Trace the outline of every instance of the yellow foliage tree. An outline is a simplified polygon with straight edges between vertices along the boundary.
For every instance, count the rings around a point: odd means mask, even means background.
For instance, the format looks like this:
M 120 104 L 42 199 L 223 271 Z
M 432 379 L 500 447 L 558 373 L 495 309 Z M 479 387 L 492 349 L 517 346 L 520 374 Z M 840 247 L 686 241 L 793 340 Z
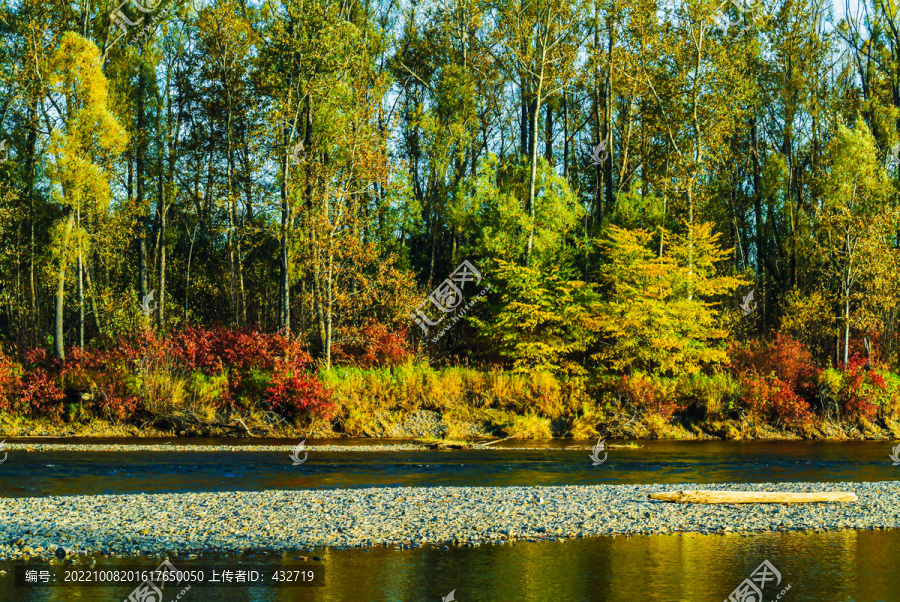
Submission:
M 703 367 L 726 362 L 727 356 L 721 343 L 729 333 L 722 325 L 716 299 L 745 283 L 742 279 L 717 273 L 719 265 L 730 253 L 719 245 L 720 233 L 713 233 L 713 223 L 703 223 L 688 229 L 688 235 L 675 235 L 661 228 L 665 252 L 660 256 L 653 248 L 654 233 L 644 229 L 631 230 L 611 225 L 605 247 L 610 261 L 602 276 L 608 288 L 608 298 L 600 306 L 600 327 L 605 338 L 613 340 L 594 359 L 608 362 L 616 370 L 634 370 L 673 375 L 698 373 Z
M 53 198 L 61 205 L 64 217 L 55 225 L 52 235 L 57 284 L 55 304 L 54 353 L 57 358 L 64 359 L 63 319 L 66 268 L 75 256 L 83 257 L 88 238 L 80 226 L 81 213 L 104 210 L 108 205 L 110 196 L 109 167 L 113 159 L 124 150 L 127 135 L 108 108 L 107 80 L 102 72 L 100 51 L 92 42 L 73 32 L 67 32 L 62 37 L 59 47 L 46 65 L 48 85 L 47 107 L 44 113 L 51 134 L 49 148 L 51 163 L 48 171 L 53 187 Z

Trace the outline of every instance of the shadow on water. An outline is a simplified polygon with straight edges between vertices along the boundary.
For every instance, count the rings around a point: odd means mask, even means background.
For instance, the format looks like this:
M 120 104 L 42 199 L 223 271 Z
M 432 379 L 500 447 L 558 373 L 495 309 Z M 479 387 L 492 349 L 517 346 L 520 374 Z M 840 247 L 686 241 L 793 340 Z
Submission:
M 688 602 L 723 600 L 767 558 L 782 575 L 781 584 L 767 583 L 762 600 L 769 602 L 790 585 L 781 599 L 786 602 L 819 601 L 895 601 L 900 599 L 900 573 L 892 569 L 900 552 L 900 531 L 844 531 L 823 533 L 801 532 L 749 535 L 674 535 L 594 538 L 564 542 L 545 542 L 471 548 L 394 550 L 324 551 L 325 585 L 319 588 L 248 588 L 194 587 L 181 600 L 187 601 L 308 601 L 313 602 L 439 600 L 453 589 L 458 602 L 503 600 L 532 601 Z M 13 587 L 14 564 L 9 562 L 0 565 L 8 574 L 0 576 L 0 599 L 26 602 L 126 600 L 131 588 L 31 589 Z M 179 570 L 202 570 L 207 563 L 234 567 L 263 564 L 273 569 L 296 560 L 271 556 L 247 555 L 193 560 L 171 559 Z M 154 561 L 98 558 L 96 570 L 143 563 L 153 569 Z
M 8 461 L 0 466 L 0 496 L 11 497 L 83 494 L 145 493 L 388 486 L 501 486 L 806 481 L 871 481 L 900 479 L 900 468 L 892 466 L 889 442 L 733 441 L 643 441 L 640 449 L 611 449 L 603 465 L 593 467 L 586 450 L 562 449 L 593 442 L 532 442 L 534 449 L 379 452 L 316 452 L 315 442 L 308 446 L 308 461 L 293 467 L 288 452 L 107 452 L 73 451 L 33 452 L 10 450 Z M 356 440 L 351 445 L 372 443 Z

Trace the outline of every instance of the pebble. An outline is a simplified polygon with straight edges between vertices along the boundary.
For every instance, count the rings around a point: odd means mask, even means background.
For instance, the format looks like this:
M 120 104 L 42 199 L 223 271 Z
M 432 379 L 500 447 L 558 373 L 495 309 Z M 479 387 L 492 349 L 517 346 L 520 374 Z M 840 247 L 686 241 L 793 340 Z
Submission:
M 854 483 L 747 483 L 502 487 L 404 487 L 316 490 L 283 490 L 41 497 L 37 498 L 0 498 L 0 561 L 28 556 L 50 558 L 62 550 L 66 558 L 83 554 L 130 555 L 139 549 L 146 554 L 201 555 L 253 551 L 297 553 L 318 548 L 369 548 L 377 545 L 405 549 L 426 544 L 438 549 L 453 545 L 472 546 L 520 541 L 559 540 L 577 537 L 675 533 L 714 533 L 725 536 L 735 533 L 829 529 L 900 528 L 900 514 L 894 507 L 900 493 L 900 481 Z M 814 492 L 819 491 L 854 491 L 860 499 L 857 503 L 704 505 L 670 503 L 647 499 L 649 493 L 684 489 Z M 542 498 L 543 504 L 528 503 Z
M 219 444 L 151 444 L 139 443 L 117 444 L 71 444 L 6 442 L 5 449 L 9 451 L 42 452 L 70 451 L 77 452 L 293 452 L 297 444 L 270 445 L 260 444 L 223 445 Z M 307 443 L 304 448 L 310 452 L 379 452 L 424 451 L 432 450 L 433 447 L 415 443 L 402 443 L 365 445 L 355 444 L 325 444 Z M 589 445 L 574 444 L 565 448 L 497 446 L 486 446 L 475 444 L 472 450 L 503 451 L 519 450 L 542 451 L 583 451 L 594 449 Z

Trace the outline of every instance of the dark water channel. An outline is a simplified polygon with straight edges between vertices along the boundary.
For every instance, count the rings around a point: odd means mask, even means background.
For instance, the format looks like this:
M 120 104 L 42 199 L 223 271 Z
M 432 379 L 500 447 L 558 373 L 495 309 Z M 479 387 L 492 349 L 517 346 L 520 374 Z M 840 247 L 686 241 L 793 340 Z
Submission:
M 316 452 L 315 443 L 307 443 L 308 461 L 293 467 L 288 452 L 102 452 L 84 451 L 24 452 L 10 449 L 8 461 L 0 465 L 0 497 L 63 495 L 319 488 L 413 486 L 503 486 L 677 483 L 897 480 L 900 476 L 900 467 L 892 467 L 890 442 L 863 442 L 755 441 L 751 442 L 717 441 L 687 442 L 644 441 L 638 449 L 610 449 L 606 462 L 594 468 L 587 451 L 564 449 L 573 442 L 533 444 L 534 449 L 379 452 Z
M 534 601 L 604 600 L 613 601 L 727 601 L 732 591 L 766 559 L 782 574 L 781 584 L 768 583 L 761 598 L 735 598 L 742 602 L 801 601 L 900 601 L 900 531 L 797 532 L 748 535 L 678 535 L 617 537 L 473 547 L 321 551 L 324 585 L 318 588 L 278 587 L 192 587 L 179 601 L 247 601 L 440 600 L 454 589 L 457 602 L 525 600 Z M 677 483 L 896 480 L 900 473 L 888 457 L 892 442 L 642 442 L 639 449 L 611 449 L 604 465 L 593 467 L 586 451 L 563 449 L 573 442 L 536 443 L 533 449 L 430 452 L 316 452 L 315 442 L 308 441 L 308 462 L 293 467 L 286 452 L 25 452 L 10 450 L 8 461 L 0 466 L 0 495 L 9 497 L 107 493 L 209 491 L 388 486 L 472 485 L 497 486 L 620 483 Z M 0 562 L 0 601 L 127 600 L 133 588 L 23 588 L 14 586 L 15 563 Z M 291 556 L 249 555 L 218 558 L 172 559 L 180 570 L 201 569 L 209 565 L 277 567 L 294 561 Z M 149 560 L 99 558 L 95 569 L 155 564 Z M 179 590 L 168 591 L 162 600 L 137 598 L 137 602 L 171 602 Z

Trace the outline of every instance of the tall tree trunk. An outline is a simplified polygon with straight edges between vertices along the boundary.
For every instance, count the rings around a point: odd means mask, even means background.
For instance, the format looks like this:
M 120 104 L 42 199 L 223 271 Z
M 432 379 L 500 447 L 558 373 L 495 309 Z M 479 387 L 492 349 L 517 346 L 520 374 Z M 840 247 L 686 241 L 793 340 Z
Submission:
M 614 128 L 612 111 L 613 95 L 612 70 L 613 50 L 615 33 L 611 24 L 608 31 L 608 64 L 606 69 L 604 87 L 604 123 L 603 127 L 606 144 L 607 159 L 602 166 L 604 170 L 605 206 L 612 209 L 614 203 L 613 170 L 615 146 L 614 137 L 612 133 Z
M 35 218 L 36 220 L 34 187 L 35 175 L 35 158 L 37 134 L 37 98 L 35 97 L 29 105 L 28 121 L 29 127 L 26 145 L 26 195 L 28 200 L 30 233 L 29 238 L 29 300 L 30 312 L 29 321 L 30 327 L 29 340 L 32 345 L 36 345 L 38 324 L 35 277 Z
M 564 131 L 563 160 L 563 172 L 564 178 L 568 179 L 570 143 L 569 136 L 570 123 L 569 122 L 569 115 L 568 96 L 565 90 L 563 94 Z
M 236 216 L 235 201 L 233 197 L 233 160 L 232 137 L 232 124 L 233 114 L 230 97 L 227 102 L 228 106 L 226 114 L 226 190 L 228 206 L 229 227 L 227 239 L 229 252 L 230 274 L 230 296 L 232 319 L 232 324 L 238 323 L 239 309 L 237 299 L 237 264 L 239 260 L 236 245 Z M 228 83 L 222 82 L 227 87 Z
M 188 317 L 190 282 L 190 278 L 191 264 L 196 235 L 200 225 L 200 219 L 198 215 L 198 221 L 192 233 L 190 243 L 186 269 L 185 293 L 184 310 L 184 321 L 187 322 Z
M 159 235 L 160 242 L 158 248 L 158 275 L 159 297 L 157 308 L 157 327 L 162 331 L 165 326 L 166 279 L 166 246 L 165 241 L 167 222 L 167 204 L 164 199 L 166 192 L 164 190 L 160 200 L 159 211 Z
M 135 167 L 136 177 L 136 199 L 138 210 L 138 249 L 139 293 L 142 301 L 148 294 L 148 276 L 146 226 L 147 221 L 144 204 L 144 163 L 146 148 L 146 134 L 145 129 L 146 125 L 144 99 L 146 86 L 145 69 L 143 61 L 139 60 L 137 123 L 138 139 L 137 143 Z
M 545 159 L 551 167 L 554 167 L 553 148 L 553 106 L 548 102 L 545 106 L 546 115 L 545 126 Z
M 61 248 L 65 251 L 61 254 L 57 277 L 57 288 L 55 298 L 54 333 L 54 357 L 61 360 L 65 360 L 64 339 L 64 301 L 65 289 L 66 257 L 75 220 L 75 211 L 70 207 L 66 207 L 66 221 Z
M 97 331 L 98 337 L 102 338 L 103 334 L 103 330 L 96 302 L 96 291 L 93 284 L 91 276 L 91 270 L 89 264 L 85 262 L 84 269 L 84 273 L 86 280 L 88 293 L 91 304 L 91 310 L 94 320 L 94 324 Z
M 80 245 L 79 247 L 76 260 L 77 278 L 77 292 L 78 314 L 78 346 L 83 349 L 84 345 L 84 325 L 85 321 L 84 302 L 83 267 L 83 263 Z M 80 210 L 76 212 L 76 221 L 80 227 Z
M 751 120 L 751 156 L 753 168 L 754 210 L 755 222 L 757 277 L 760 285 L 765 289 L 765 270 L 766 254 L 765 239 L 762 209 L 761 186 L 761 174 L 758 139 L 758 122 L 754 116 Z M 766 295 L 762 293 L 760 303 L 762 318 L 759 322 L 761 330 L 765 328 L 767 312 L 766 303 Z
M 536 147 L 539 116 L 544 79 L 543 75 L 544 57 L 541 57 L 542 71 L 538 79 L 537 87 L 531 105 L 531 126 L 529 134 L 530 171 L 529 182 L 529 194 L 527 208 L 529 216 L 529 233 L 526 252 L 526 266 L 530 263 L 536 225 L 535 197 L 536 191 L 537 147 Z

